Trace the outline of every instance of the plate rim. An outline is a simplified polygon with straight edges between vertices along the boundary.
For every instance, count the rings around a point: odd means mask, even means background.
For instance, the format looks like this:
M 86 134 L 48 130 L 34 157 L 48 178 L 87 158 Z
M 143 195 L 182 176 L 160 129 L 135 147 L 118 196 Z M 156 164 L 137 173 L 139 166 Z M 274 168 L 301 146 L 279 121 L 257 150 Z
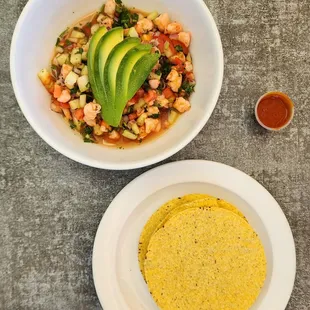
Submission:
M 106 300 L 107 297 L 111 297 L 109 293 L 99 290 L 98 287 L 102 285 L 102 280 L 97 271 L 99 264 L 103 258 L 104 255 L 100 255 L 100 249 L 99 247 L 108 234 L 104 233 L 105 228 L 105 222 L 112 222 L 108 219 L 113 215 L 113 212 L 119 208 L 118 201 L 142 180 L 147 179 L 159 173 L 163 174 L 167 170 L 174 168 L 176 171 L 180 170 L 178 166 L 189 165 L 187 166 L 199 167 L 200 165 L 214 167 L 212 168 L 219 169 L 229 170 L 234 174 L 247 179 L 255 186 L 266 194 L 274 202 L 273 211 L 277 212 L 279 217 L 277 221 L 281 224 L 284 231 L 289 240 L 286 241 L 284 246 L 289 249 L 291 262 L 289 266 L 286 265 L 285 271 L 290 271 L 289 283 L 285 283 L 286 295 L 281 295 L 281 303 L 283 306 L 275 308 L 273 306 L 273 310 L 284 310 L 290 299 L 294 286 L 296 274 L 296 250 L 293 235 L 288 221 L 282 209 L 278 203 L 265 187 L 258 182 L 253 178 L 242 171 L 222 163 L 204 160 L 183 160 L 169 163 L 156 167 L 145 172 L 126 185 L 114 198 L 103 216 L 98 228 L 94 242 L 92 264 L 93 277 L 96 291 L 100 302 L 104 309 L 106 310 L 110 309 Z M 152 194 L 170 185 L 174 185 L 180 183 L 197 182 L 197 180 L 181 180 L 181 182 L 177 182 L 169 183 L 153 190 Z M 132 211 L 145 199 L 149 196 L 149 194 L 139 202 L 135 203 Z M 278 244 L 273 245 L 273 251 L 275 245 L 278 251 Z M 210 179 L 205 181 L 210 183 Z M 272 241 L 268 233 L 268 235 L 272 244 Z M 260 306 L 260 310 L 265 309 Z M 272 280 L 274 276 L 272 271 Z M 269 230 L 272 226 L 268 226 Z

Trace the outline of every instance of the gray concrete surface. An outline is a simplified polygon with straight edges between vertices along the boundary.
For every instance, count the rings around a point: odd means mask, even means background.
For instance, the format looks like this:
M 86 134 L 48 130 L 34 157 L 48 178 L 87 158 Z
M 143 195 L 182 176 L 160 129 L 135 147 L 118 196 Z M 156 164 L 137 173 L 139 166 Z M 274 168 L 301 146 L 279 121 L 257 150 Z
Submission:
M 242 170 L 255 178 L 271 192 L 281 205 L 293 230 L 297 251 L 297 273 L 296 284 L 287 310 L 310 310 L 310 130 L 309 126 L 310 114 L 309 86 L 310 76 L 310 0 L 207 0 L 208 5 L 216 20 L 222 37 L 225 55 L 225 76 L 221 96 L 215 111 L 208 124 L 193 142 L 166 162 L 188 159 L 206 159 L 224 163 Z M 0 0 L 0 16 L 1 20 L 0 37 L 1 46 L 0 69 L 0 129 L 0 205 L 0 309 L 101 309 L 94 289 L 91 267 L 91 252 L 96 229 L 103 214 L 114 196 L 130 181 L 149 168 L 126 172 L 103 171 L 83 166 L 60 155 L 39 138 L 24 118 L 16 102 L 10 81 L 9 70 L 9 48 L 14 26 L 27 0 Z M 256 99 L 267 90 L 282 90 L 288 93 L 296 103 L 296 115 L 292 124 L 287 130 L 277 134 L 269 133 L 259 127 L 253 119 L 253 109 Z

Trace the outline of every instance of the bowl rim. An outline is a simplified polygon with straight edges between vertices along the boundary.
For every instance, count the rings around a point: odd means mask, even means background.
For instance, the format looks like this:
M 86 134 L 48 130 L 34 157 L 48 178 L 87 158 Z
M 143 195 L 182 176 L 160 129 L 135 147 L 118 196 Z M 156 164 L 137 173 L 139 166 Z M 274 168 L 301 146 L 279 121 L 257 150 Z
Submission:
M 100 161 L 94 159 L 90 159 L 84 156 L 80 156 L 77 152 L 72 151 L 59 145 L 56 140 L 52 138 L 47 134 L 37 128 L 35 119 L 27 112 L 26 105 L 23 104 L 24 100 L 17 85 L 16 72 L 15 52 L 17 46 L 18 36 L 27 15 L 32 9 L 34 5 L 41 0 L 29 0 L 25 6 L 16 24 L 13 35 L 10 50 L 10 68 L 11 80 L 16 99 L 23 114 L 28 122 L 36 133 L 49 145 L 57 151 L 70 159 L 90 167 L 111 170 L 128 170 L 140 168 L 152 165 L 160 162 L 174 155 L 190 143 L 200 132 L 206 124 L 211 116 L 217 103 L 222 87 L 224 72 L 224 54 L 220 35 L 214 19 L 206 4 L 201 0 L 192 0 L 191 4 L 195 1 L 196 5 L 200 6 L 211 23 L 212 31 L 215 36 L 215 40 L 214 44 L 219 53 L 218 75 L 215 84 L 215 91 L 210 101 L 211 103 L 210 108 L 196 124 L 187 137 L 180 141 L 179 143 L 168 148 L 159 154 L 151 156 L 137 162 L 134 161 L 125 163 L 121 162 L 116 163 Z

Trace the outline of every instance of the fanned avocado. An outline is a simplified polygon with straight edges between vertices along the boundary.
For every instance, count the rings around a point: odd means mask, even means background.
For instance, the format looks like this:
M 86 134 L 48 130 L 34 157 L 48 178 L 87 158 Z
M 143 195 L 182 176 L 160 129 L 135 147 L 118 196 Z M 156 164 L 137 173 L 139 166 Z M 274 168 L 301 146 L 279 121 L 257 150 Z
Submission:
M 130 50 L 125 56 L 120 64 L 117 74 L 116 81 L 116 92 L 117 96 L 115 98 L 115 115 L 112 126 L 118 126 L 122 117 L 122 113 L 127 103 L 130 98 L 128 98 L 128 94 L 133 92 L 128 90 L 130 90 L 131 86 L 130 76 L 137 62 L 144 56 L 150 52 L 152 46 L 148 44 L 142 44 Z M 142 85 L 144 80 L 141 85 Z
M 95 70 L 94 72 L 95 64 L 95 53 L 99 42 L 103 36 L 107 33 L 107 29 L 104 27 L 102 27 L 98 29 L 98 30 L 93 36 L 89 46 L 87 63 L 88 65 L 88 70 L 89 80 L 96 100 L 99 102 L 101 101 L 100 97 L 101 93 L 98 90 L 95 80 Z
M 117 74 L 118 70 L 121 63 L 128 51 L 140 44 L 140 39 L 136 38 L 128 38 L 123 41 L 116 46 L 114 48 L 111 52 L 106 62 L 104 73 L 104 83 L 106 87 L 107 98 L 108 102 L 114 105 L 115 101 L 116 82 Z
M 95 64 L 94 68 L 95 82 L 100 99 L 99 102 L 102 107 L 102 116 L 109 124 L 112 123 L 113 115 L 114 115 L 112 103 L 108 101 L 107 93 L 106 91 L 107 85 L 104 84 L 104 70 L 106 62 L 111 52 L 115 46 L 122 42 L 124 37 L 123 32 L 123 28 L 119 27 L 114 28 L 105 34 L 100 40 L 97 46 L 95 54 Z
M 130 78 L 130 84 L 128 88 L 127 100 L 129 100 L 133 97 L 144 82 L 153 68 L 156 64 L 160 56 L 156 53 L 154 54 L 148 54 L 142 57 L 135 65 L 131 73 Z

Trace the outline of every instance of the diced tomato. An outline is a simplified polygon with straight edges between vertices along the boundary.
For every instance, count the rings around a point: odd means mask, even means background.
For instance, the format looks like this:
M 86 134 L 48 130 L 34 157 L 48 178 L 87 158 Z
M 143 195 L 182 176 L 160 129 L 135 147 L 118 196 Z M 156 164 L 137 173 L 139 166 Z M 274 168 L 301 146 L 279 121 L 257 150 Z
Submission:
M 130 105 L 135 104 L 139 101 L 140 98 L 138 94 L 137 95 L 137 92 L 133 98 L 129 100 L 130 104 Z
M 167 42 L 169 43 L 169 47 L 168 47 L 170 51 L 171 56 L 176 54 L 177 53 L 172 42 L 169 37 L 163 34 L 159 34 L 159 36 L 154 36 L 154 39 L 157 39 L 158 43 L 158 46 L 157 46 L 161 53 L 164 53 L 165 51 L 165 43 Z
M 70 107 L 69 103 L 64 103 L 57 101 L 58 102 L 60 107 L 66 109 L 70 109 Z
M 167 100 L 168 99 L 169 99 L 173 97 L 174 96 L 175 96 L 172 90 L 168 87 L 164 89 L 163 94 Z
M 73 111 L 74 117 L 78 120 L 83 120 L 84 116 L 84 109 L 82 108 L 78 109 L 77 109 Z
M 91 25 L 97 24 L 97 22 L 98 14 L 95 14 L 91 22 Z
M 62 87 L 60 85 L 56 84 L 55 83 L 54 88 L 53 94 L 54 98 L 59 98 L 61 95 L 62 91 Z
M 147 94 L 144 97 L 145 102 L 149 103 L 150 102 L 156 99 L 157 97 L 157 95 L 156 91 L 152 90 L 149 90 Z
M 191 81 L 191 82 L 195 80 L 195 77 L 193 72 L 187 72 L 186 75 L 187 80 Z
M 137 114 L 138 113 L 132 113 L 128 115 L 129 120 L 134 120 L 138 117 Z
M 185 44 L 178 40 L 173 40 L 173 39 L 171 40 L 174 47 L 178 46 L 178 45 L 182 47 L 183 51 L 183 52 L 186 56 L 189 52 L 189 48 L 185 46 Z
M 145 92 L 141 87 L 137 92 L 136 95 L 140 98 L 142 98 L 144 96 Z
M 82 27 L 82 30 L 88 38 L 89 37 L 91 36 L 91 25 L 92 24 L 88 23 Z
M 178 65 L 174 67 L 179 73 L 184 73 L 185 68 L 183 64 L 178 64 Z
M 173 64 L 178 65 L 182 65 L 183 63 L 181 59 L 177 57 L 172 57 L 171 59 L 170 57 L 170 62 Z

